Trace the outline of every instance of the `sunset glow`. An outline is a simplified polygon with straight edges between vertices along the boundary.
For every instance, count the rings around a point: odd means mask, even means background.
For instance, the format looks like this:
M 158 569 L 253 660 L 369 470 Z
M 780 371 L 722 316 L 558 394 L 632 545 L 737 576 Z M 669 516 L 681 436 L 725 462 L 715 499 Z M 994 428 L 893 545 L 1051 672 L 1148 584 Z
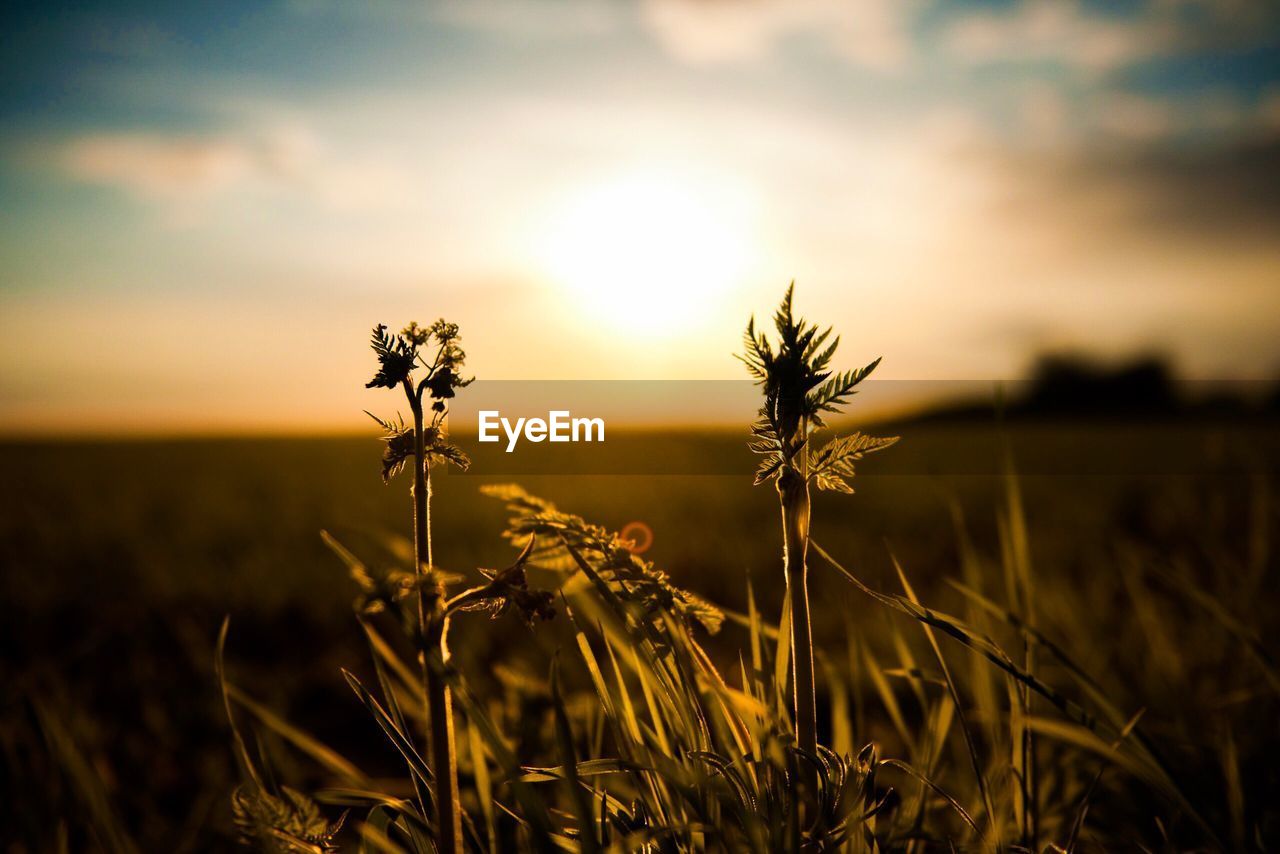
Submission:
M 579 307 L 587 318 L 600 324 L 610 333 L 624 332 L 648 337 L 669 334 L 705 323 L 717 300 L 742 283 L 752 256 L 752 238 L 746 212 L 708 189 L 664 175 L 634 174 L 583 189 L 551 215 L 539 248 L 548 275 L 567 292 L 568 304 Z
M 0 433 L 358 430 L 364 368 L 352 354 L 316 342 L 352 339 L 380 318 L 453 318 L 468 332 L 475 373 L 487 379 L 736 379 L 732 350 L 744 319 L 794 279 L 806 302 L 885 360 L 885 378 L 1004 381 L 1022 377 L 1041 352 L 1071 350 L 1111 359 L 1158 351 L 1189 379 L 1268 380 L 1279 370 L 1280 193 L 1273 192 L 1280 135 L 1280 66 L 1272 60 L 1280 13 L 1264 4 L 1092 3 L 690 2 L 686 0 L 350 4 L 311 0 L 281 3 L 11 9 L 0 106 L 0 185 L 13 213 L 0 226 Z M 296 364 L 304 355 L 309 367 L 283 384 L 262 383 L 261 364 Z M 52 333 L 92 348 L 92 373 L 69 347 L 48 345 Z

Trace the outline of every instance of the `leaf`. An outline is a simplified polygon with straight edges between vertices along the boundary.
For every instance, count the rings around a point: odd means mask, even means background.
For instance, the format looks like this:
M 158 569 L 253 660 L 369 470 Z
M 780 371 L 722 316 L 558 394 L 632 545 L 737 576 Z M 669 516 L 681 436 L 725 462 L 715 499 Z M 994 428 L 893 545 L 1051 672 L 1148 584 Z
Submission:
M 812 412 L 837 412 L 850 396 L 856 393 L 855 388 L 877 368 L 882 359 L 878 358 L 860 369 L 835 374 L 809 395 L 807 401 Z
M 556 739 L 570 793 L 570 798 L 578 825 L 578 839 L 581 853 L 588 854 L 598 851 L 599 847 L 589 795 L 580 783 L 573 734 L 562 694 L 558 659 L 552 662 L 550 680 L 553 702 Z
M 441 438 L 427 448 L 428 460 L 433 463 L 446 463 L 454 465 L 462 471 L 467 471 L 472 463 L 469 456 L 458 447 Z
M 821 329 L 795 316 L 793 308 L 794 286 L 792 281 L 773 319 L 779 342 L 776 352 L 765 335 L 757 332 L 753 317 L 749 322 L 743 337 L 744 353 L 738 356 L 756 383 L 762 386 L 764 399 L 749 447 L 752 451 L 766 456 L 755 476 L 756 485 L 781 474 L 803 449 L 813 427 L 824 427 L 823 413 L 838 412 L 856 387 L 880 364 L 880 358 L 860 369 L 833 374 L 829 366 L 839 344 L 839 337 L 832 338 L 832 328 Z M 848 474 L 834 469 L 819 473 L 816 478 L 820 488 L 847 492 L 852 491 L 842 480 L 852 474 L 851 465 Z M 863 454 L 879 448 L 866 447 Z
M 241 771 L 255 784 L 261 788 L 263 782 L 252 761 L 240 730 L 236 722 L 231 703 L 230 688 L 226 678 L 225 667 L 225 649 L 229 628 L 230 617 L 226 615 L 221 625 L 215 648 L 214 668 L 235 748 L 235 755 Z
M 410 772 L 429 788 L 432 777 L 431 771 L 409 738 L 356 677 L 344 668 L 342 673 L 357 696 L 370 712 L 388 739 L 401 755 Z
M 973 831 L 977 835 L 981 838 L 981 833 L 977 825 L 965 809 L 951 796 L 928 777 L 907 763 L 897 759 L 884 759 L 879 762 L 880 767 L 891 767 L 902 771 L 915 778 L 926 786 L 949 805 Z
M 77 743 L 66 723 L 44 700 L 32 699 L 32 706 L 39 727 L 51 755 L 56 761 L 77 795 L 93 833 L 108 850 L 122 854 L 135 854 L 138 849 L 113 806 L 108 792 L 99 770 Z M 12 779 L 10 783 L 19 784 L 18 779 Z M 21 843 L 16 843 L 15 848 L 21 848 Z
M 765 482 L 776 473 L 777 473 L 784 463 L 784 460 L 780 454 L 772 454 L 761 462 L 755 474 L 753 485 L 757 486 Z
M 879 438 L 857 432 L 848 436 L 833 439 L 814 453 L 810 460 L 810 474 L 820 489 L 852 493 L 853 489 L 846 480 L 855 474 L 854 463 L 867 455 L 887 448 L 899 441 L 898 437 Z
M 307 733 L 294 726 L 271 710 L 254 700 L 233 684 L 226 684 L 226 689 L 230 697 L 260 720 L 264 724 L 346 782 L 363 786 L 369 783 L 367 776 L 342 756 Z
M 373 330 L 371 343 L 379 363 L 379 369 L 373 378 L 366 384 L 366 388 L 380 387 L 394 389 L 407 379 L 414 367 L 417 356 L 417 348 L 400 335 L 389 335 L 385 325 L 379 324 Z
M 237 788 L 232 796 L 233 817 L 242 841 L 266 851 L 295 852 L 299 854 L 324 854 L 338 850 L 333 840 L 345 821 L 346 812 L 332 823 L 326 821 L 315 802 L 304 794 L 288 787 L 281 787 L 281 796 L 272 795 L 250 783 Z
M 605 758 L 586 760 L 577 763 L 575 771 L 578 778 L 619 773 L 631 773 L 643 769 L 633 763 L 618 759 Z M 569 779 L 569 769 L 563 765 L 559 766 L 541 767 L 525 766 L 520 779 L 529 783 L 549 782 Z
M 977 632 L 956 618 L 928 608 L 909 598 L 885 595 L 871 589 L 827 553 L 817 542 L 810 541 L 813 550 L 863 592 L 885 605 L 906 614 L 931 627 L 939 629 L 970 649 L 980 654 L 1015 680 L 1042 697 L 1070 719 L 1070 723 L 1061 722 L 1059 729 L 1052 734 L 1061 734 L 1069 729 L 1073 738 L 1082 739 L 1085 732 L 1093 735 L 1088 747 L 1093 750 L 1098 742 L 1107 745 L 1098 736 L 1099 723 L 1098 718 L 1034 675 L 1019 668 L 1001 648 L 987 636 Z M 1149 782 L 1174 800 L 1212 837 L 1214 832 L 1182 793 L 1168 773 L 1155 758 L 1145 754 L 1133 760 L 1149 770 Z M 1041 721 L 1025 720 L 1023 724 L 1042 733 L 1052 728 Z M 1127 735 L 1126 728 L 1113 727 L 1118 734 Z
M 987 822 L 995 838 L 996 846 L 999 847 L 999 822 L 992 801 L 974 736 L 967 720 L 962 701 L 936 637 L 929 623 L 921 621 L 921 626 L 938 663 L 953 703 L 977 785 L 987 816 Z M 890 556 L 907 599 L 919 608 L 920 603 L 911 587 L 901 566 L 895 556 Z M 980 839 L 986 838 L 980 834 Z
M 481 736 L 476 726 L 468 720 L 465 725 L 475 781 L 476 794 L 484 820 L 486 836 L 491 854 L 498 850 L 495 812 L 491 778 Z
M 505 537 L 520 544 L 532 535 L 538 535 L 540 544 L 531 557 L 538 561 L 554 561 L 565 567 L 578 566 L 579 559 L 588 564 L 618 599 L 635 605 L 634 614 L 654 626 L 657 613 L 666 609 L 684 618 L 695 620 L 714 635 L 723 621 L 723 613 L 704 599 L 671 583 L 669 575 L 630 551 L 631 541 L 608 529 L 585 521 L 582 517 L 558 510 L 551 502 L 531 495 L 518 486 L 507 484 L 481 487 L 481 493 L 502 499 L 511 515 Z
M 816 541 L 810 540 L 810 547 L 861 591 L 885 605 L 943 632 L 970 649 L 975 651 L 1009 675 L 1043 697 L 1074 721 L 1091 730 L 1098 726 L 1098 719 L 1055 689 L 1019 668 L 1005 652 L 991 638 L 976 631 L 957 618 L 918 604 L 905 597 L 882 594 L 868 587 L 850 571 L 834 559 Z

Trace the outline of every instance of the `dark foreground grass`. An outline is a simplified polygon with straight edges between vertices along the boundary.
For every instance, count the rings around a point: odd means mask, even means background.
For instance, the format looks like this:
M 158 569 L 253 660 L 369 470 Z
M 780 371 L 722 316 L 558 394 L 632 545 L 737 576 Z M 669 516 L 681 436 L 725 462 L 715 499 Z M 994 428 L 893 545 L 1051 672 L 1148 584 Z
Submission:
M 906 847 L 912 825 L 975 845 L 991 828 L 958 717 L 963 711 L 1006 847 L 1033 833 L 1038 845 L 1074 839 L 1096 849 L 1128 846 L 1264 849 L 1276 839 L 1278 709 L 1269 635 L 1280 604 L 1268 585 L 1275 573 L 1274 430 L 1241 427 L 1043 426 L 1012 430 L 1025 528 L 997 470 L 998 446 L 990 427 L 935 425 L 911 429 L 893 456 L 866 466 L 856 497 L 814 497 L 813 538 L 836 562 L 902 608 L 870 598 L 819 557 L 812 566 L 820 741 L 855 759 L 865 743 L 925 774 L 963 808 L 976 829 L 941 795 L 900 767 L 884 766 L 871 802 L 892 786 L 893 845 Z M 383 790 L 412 797 L 405 769 L 340 673 L 347 668 L 363 686 L 377 685 L 364 634 L 349 609 L 357 590 L 317 534 L 326 527 L 377 570 L 401 561 L 410 521 L 400 493 L 378 483 L 373 441 L 310 440 L 11 446 L 0 452 L 5 481 L 2 529 L 5 697 L 1 719 L 15 850 L 136 846 L 143 850 L 201 850 L 232 844 L 229 792 L 235 777 L 212 670 L 214 640 L 223 614 L 232 613 L 227 670 L 244 695 L 329 746 Z M 743 477 L 520 477 L 529 491 L 615 530 L 638 519 L 656 533 L 650 557 L 681 586 L 746 615 L 748 576 L 759 604 L 781 602 L 776 507 Z M 607 676 L 610 641 L 590 619 L 535 633 L 506 620 L 459 627 L 453 646 L 472 693 L 484 703 L 522 766 L 558 767 L 557 702 L 549 689 L 547 663 L 561 650 L 560 686 L 571 734 L 597 757 L 621 743 L 587 673 L 576 634 L 583 632 Z M 451 476 L 437 483 L 437 562 L 464 573 L 509 564 L 515 552 L 500 537 L 508 514 L 476 488 L 488 478 Z M 1012 665 L 1107 725 L 1097 732 L 957 639 L 946 623 L 921 624 L 889 558 L 896 555 L 920 603 L 962 620 L 1000 645 Z M 338 786 L 336 773 L 237 702 L 253 750 L 267 755 L 279 780 L 311 793 Z M 752 632 L 730 619 L 716 637 L 694 636 L 730 689 L 742 693 L 754 682 Z M 496 802 L 519 812 L 491 746 L 481 742 Z M 488 839 L 473 766 L 464 764 L 465 808 Z M 549 796 L 576 827 L 568 787 L 553 783 Z M 762 669 L 770 672 L 768 629 L 781 615 L 762 609 Z M 1007 611 L 1033 615 L 1035 636 L 1010 626 Z M 516 822 L 495 809 L 495 833 L 512 835 Z M 742 455 L 741 436 L 727 435 L 721 453 Z M 641 690 L 623 658 L 623 680 Z

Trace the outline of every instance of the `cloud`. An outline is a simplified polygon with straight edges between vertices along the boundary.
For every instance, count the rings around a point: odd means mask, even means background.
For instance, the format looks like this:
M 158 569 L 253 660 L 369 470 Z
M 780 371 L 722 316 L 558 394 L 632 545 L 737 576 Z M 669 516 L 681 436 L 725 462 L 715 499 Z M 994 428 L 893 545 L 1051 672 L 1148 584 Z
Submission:
M 1038 151 L 1001 148 L 972 149 L 965 158 L 954 161 L 956 169 L 972 172 L 987 191 L 979 205 L 967 210 L 967 219 L 980 225 L 989 235 L 969 235 L 969 239 L 990 241 L 989 233 L 999 233 L 1001 250 L 1022 255 L 1038 277 L 1110 258 L 1128 257 L 1133 276 L 1159 269 L 1183 279 L 1191 270 L 1218 264 L 1223 267 L 1280 262 L 1274 239 L 1280 220 L 1280 135 L 1214 146 L 1180 146 L 1120 145 Z M 1225 272 L 1203 286 L 1227 287 L 1232 277 Z
M 1107 149 L 1156 150 L 1178 145 L 1214 149 L 1246 142 L 1264 140 L 1280 135 L 1280 88 L 1253 94 L 1222 85 L 1161 93 L 1115 84 L 1081 87 L 1058 81 L 1034 78 L 1009 81 L 985 105 L 980 101 L 972 109 L 984 116 L 984 124 L 1012 148 L 1075 152 Z
M 955 375 L 1008 369 L 1036 348 L 1065 342 L 1118 352 L 1144 343 L 1169 350 L 1199 374 L 1229 376 L 1270 366 L 1278 355 L 1273 326 L 1280 299 L 1274 283 L 1280 255 L 1275 239 L 1280 220 L 1280 133 L 1268 139 L 1186 147 L 1133 143 L 1029 150 L 992 137 L 950 147 L 902 147 L 898 169 L 890 157 L 876 159 L 884 186 L 857 184 L 871 193 L 864 205 L 895 204 L 884 214 L 895 224 L 891 233 L 864 235 L 855 214 L 829 200 L 822 213 L 839 224 L 841 241 L 821 265 L 836 271 L 855 254 L 858 279 L 883 284 L 864 293 L 876 306 L 876 322 L 856 331 L 879 349 L 904 351 L 917 375 Z M 831 181 L 830 198 L 855 198 L 844 183 Z M 875 253 L 896 234 L 900 240 L 886 258 Z M 910 328 L 912 340 L 893 340 L 893 330 Z M 800 277 L 806 282 L 823 273 L 820 267 Z M 798 257 L 816 258 L 815 249 Z
M 1140 142 L 1158 141 L 1173 134 L 1180 124 L 1177 108 L 1169 102 L 1128 93 L 1116 92 L 1104 97 L 1096 112 L 1096 122 L 1100 130 L 1115 138 Z
M 641 6 L 641 20 L 656 39 L 676 57 L 695 64 L 750 61 L 767 58 L 790 40 L 807 39 L 858 66 L 879 71 L 899 70 L 908 63 L 913 45 L 909 26 L 919 5 L 911 0 L 860 0 L 856 4 L 834 0 L 748 0 L 744 2 L 694 2 L 690 0 L 645 0 Z
M 1280 133 L 1280 86 L 1276 86 L 1264 93 L 1260 99 L 1257 114 L 1258 124 L 1266 130 Z
M 95 20 L 88 26 L 83 45 L 95 52 L 125 60 L 152 59 L 173 51 L 181 46 L 182 42 L 174 34 L 153 22 L 139 22 L 108 20 Z
M 259 133 L 90 132 L 54 144 L 50 153 L 38 155 L 62 174 L 78 182 L 118 189 L 146 202 L 167 207 L 181 222 L 188 223 L 206 206 L 224 198 L 248 195 L 300 196 L 333 212 L 356 213 L 402 207 L 409 202 L 407 174 L 384 158 L 344 157 L 304 128 L 294 127 Z
M 1272 139 L 1280 129 L 1276 105 L 1266 94 L 1251 99 L 1228 89 L 1217 88 L 1174 95 L 1153 95 L 1118 89 L 1099 92 L 1083 100 L 1075 114 L 1072 127 L 1064 131 L 1063 138 L 1071 140 L 1077 148 L 1090 144 L 1097 148 L 1112 146 L 1146 147 L 1156 150 L 1179 144 L 1212 149 Z
M 1073 0 L 1028 0 L 1017 5 L 1009 12 L 984 11 L 967 13 L 957 18 L 944 32 L 943 45 L 953 57 L 970 64 L 1017 63 L 1049 63 L 1092 72 L 1104 72 L 1167 50 L 1175 41 L 1177 30 L 1163 17 L 1124 18 L 1091 14 Z
M 856 66 L 881 72 L 906 70 L 929 53 L 961 67 L 1001 64 L 1047 64 L 1098 75 L 1153 57 L 1203 49 L 1213 50 L 1254 43 L 1273 21 L 1264 12 L 1230 5 L 1172 0 L 1152 3 L 1137 11 L 1095 10 L 1080 0 L 1023 0 L 998 8 L 976 8 L 963 4 L 935 3 L 927 16 L 924 0 L 641 0 L 640 21 L 659 42 L 678 59 L 693 63 L 744 63 L 772 58 L 791 44 L 813 45 Z
M 972 66 L 1003 65 L 1046 65 L 1099 77 L 1151 59 L 1160 57 L 1221 56 L 1264 47 L 1274 35 L 1280 16 L 1273 4 L 1251 3 L 1246 0 L 1157 0 L 1136 6 L 1089 4 L 1082 0 L 1020 0 L 1005 8 L 954 12 L 940 30 L 940 45 L 951 59 Z
M 92 134 L 74 140 L 64 145 L 56 157 L 58 164 L 72 177 L 88 183 L 125 188 L 141 196 L 156 198 L 212 194 L 242 181 L 253 173 L 258 164 L 253 152 L 232 141 L 194 137 L 171 137 L 148 134 Z
M 625 4 L 583 0 L 460 0 L 384 0 L 372 3 L 352 3 L 347 0 L 286 0 L 284 7 L 289 14 L 300 19 L 328 19 L 352 28 L 375 23 L 412 31 L 433 28 L 445 28 L 467 33 L 477 33 L 497 40 L 527 45 L 534 42 L 556 44 L 610 36 L 625 29 L 633 18 Z
M 447 0 L 429 5 L 424 12 L 435 22 L 524 42 L 532 38 L 544 40 L 560 40 L 590 38 L 608 35 L 620 29 L 626 19 L 619 8 L 612 4 L 580 0 L 565 0 L 552 4 L 536 0 Z

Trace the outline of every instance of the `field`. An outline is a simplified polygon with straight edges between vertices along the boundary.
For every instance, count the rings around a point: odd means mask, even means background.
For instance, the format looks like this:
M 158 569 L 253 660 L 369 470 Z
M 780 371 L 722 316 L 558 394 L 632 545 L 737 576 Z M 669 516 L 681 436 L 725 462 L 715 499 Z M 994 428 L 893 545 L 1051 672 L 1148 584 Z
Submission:
M 192 851 L 232 845 L 231 792 L 238 778 L 213 664 L 219 625 L 230 615 L 226 660 L 230 679 L 250 697 L 333 748 L 391 789 L 403 770 L 339 671 L 375 679 L 352 603 L 358 590 L 319 532 L 326 529 L 374 567 L 402 563 L 412 524 L 403 481 L 379 482 L 377 442 L 364 438 L 10 444 L 0 448 L 0 541 L 4 691 L 0 714 L 10 851 L 45 850 L 56 839 L 71 849 L 136 845 L 143 850 Z M 895 556 L 924 604 L 984 624 L 1000 639 L 1017 639 L 946 581 L 960 579 L 1002 604 L 1010 600 L 1009 535 L 1025 525 L 1037 630 L 1064 650 L 1126 718 L 1142 711 L 1139 727 L 1207 828 L 1147 779 L 1046 725 L 1038 740 L 1044 823 L 1038 842 L 1059 842 L 1090 779 L 1098 786 L 1078 843 L 1084 848 L 1265 849 L 1280 835 L 1280 735 L 1273 631 L 1280 618 L 1275 590 L 1279 437 L 1272 422 L 1146 424 L 1130 422 L 1019 423 L 1003 430 L 973 420 L 893 425 L 904 441 L 860 466 L 855 496 L 820 494 L 814 498 L 813 540 L 877 592 L 900 593 Z M 662 436 L 661 454 L 711 456 L 741 476 L 535 475 L 507 478 L 454 474 L 436 479 L 433 512 L 436 564 L 475 580 L 475 567 L 506 567 L 516 552 L 500 536 L 508 516 L 501 503 L 478 493 L 482 483 L 516 479 L 532 493 L 614 530 L 640 520 L 655 534 L 649 558 L 683 587 L 735 612 L 748 612 L 748 579 L 766 622 L 776 622 L 782 594 L 777 498 L 772 485 L 751 488 L 752 460 L 739 433 Z M 920 746 L 903 739 L 937 724 L 940 673 L 917 622 L 863 594 L 818 557 L 811 556 L 815 646 L 848 697 L 819 689 L 820 736 L 825 743 L 878 744 L 881 757 L 919 757 Z M 501 697 L 518 671 L 543 679 L 555 649 L 574 645 L 563 621 L 532 631 L 508 618 L 459 621 L 451 645 L 477 696 Z M 954 639 L 939 635 L 976 732 L 999 731 L 1002 721 L 983 719 L 984 663 Z M 332 774 L 269 727 L 259 727 L 277 776 L 305 792 L 332 785 Z M 954 734 L 931 760 L 935 779 L 965 805 L 977 802 L 962 742 Z M 731 620 L 706 648 L 734 685 L 749 632 Z M 1075 700 L 1087 697 L 1065 670 L 1042 657 L 1037 673 Z M 588 680 L 566 664 L 570 710 L 594 704 Z M 616 453 L 651 453 L 653 437 L 621 438 Z

